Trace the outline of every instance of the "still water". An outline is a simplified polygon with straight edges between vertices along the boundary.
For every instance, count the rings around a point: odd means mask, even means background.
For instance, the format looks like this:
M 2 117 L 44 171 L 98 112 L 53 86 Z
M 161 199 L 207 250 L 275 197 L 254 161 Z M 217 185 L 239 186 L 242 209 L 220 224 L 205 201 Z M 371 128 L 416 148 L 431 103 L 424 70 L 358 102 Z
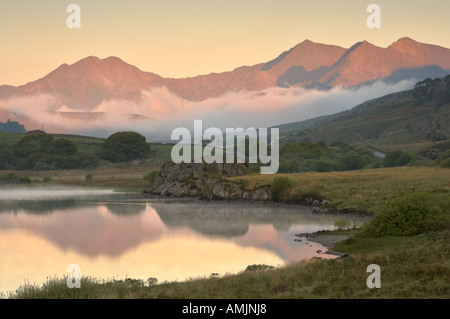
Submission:
M 112 190 L 85 188 L 24 188 L 0 188 L 0 292 L 13 291 L 24 283 L 41 284 L 49 277 L 66 275 L 68 265 L 75 264 L 80 267 L 81 275 L 89 275 L 104 279 L 117 279 L 134 278 L 146 280 L 150 277 L 156 277 L 158 282 L 171 281 L 180 281 L 201 276 L 210 276 L 213 272 L 222 275 L 243 271 L 249 264 L 266 264 L 276 266 L 317 256 L 324 258 L 334 258 L 334 256 L 316 253 L 319 248 L 326 253 L 326 248 L 316 243 L 296 240 L 295 234 L 333 228 L 336 216 L 313 214 L 309 207 L 280 207 L 269 205 L 207 202 L 186 200 L 146 199 L 139 194 L 116 192 Z

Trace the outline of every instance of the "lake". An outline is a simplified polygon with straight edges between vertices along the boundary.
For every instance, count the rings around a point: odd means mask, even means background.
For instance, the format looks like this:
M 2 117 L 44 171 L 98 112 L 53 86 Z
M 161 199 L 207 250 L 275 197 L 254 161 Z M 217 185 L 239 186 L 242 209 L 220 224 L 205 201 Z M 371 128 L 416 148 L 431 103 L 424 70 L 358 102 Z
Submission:
M 209 202 L 190 200 L 150 199 L 136 193 L 117 192 L 108 189 L 72 188 L 11 187 L 0 189 L 0 292 L 13 291 L 26 282 L 40 285 L 49 277 L 66 275 L 67 267 L 72 264 L 79 265 L 82 274 L 105 279 L 118 279 L 133 278 L 146 280 L 150 277 L 156 277 L 159 283 L 166 281 L 181 281 L 201 276 L 210 276 L 213 272 L 222 275 L 243 271 L 249 264 L 262 264 L 281 266 L 290 262 L 308 259 L 312 257 L 335 258 L 335 256 L 324 254 L 327 249 L 317 243 L 298 240 L 295 234 L 334 228 L 333 223 L 339 216 L 314 214 L 311 208 L 299 206 L 281 206 L 245 203 Z

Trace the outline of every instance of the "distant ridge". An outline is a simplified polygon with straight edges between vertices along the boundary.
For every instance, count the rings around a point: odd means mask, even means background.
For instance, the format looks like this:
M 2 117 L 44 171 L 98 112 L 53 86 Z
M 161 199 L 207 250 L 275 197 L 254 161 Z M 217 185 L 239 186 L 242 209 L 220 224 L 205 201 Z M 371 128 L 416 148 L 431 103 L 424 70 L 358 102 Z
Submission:
M 387 145 L 445 141 L 450 141 L 450 74 L 443 78 L 427 79 L 418 83 L 414 89 L 394 93 L 367 101 L 349 110 L 334 114 L 318 117 L 303 121 L 284 124 L 278 126 L 281 134 L 280 143 L 305 142 L 316 142 L 323 141 L 330 145 L 336 141 L 367 146 Z
M 142 99 L 142 90 L 167 88 L 169 92 L 189 101 L 202 101 L 232 92 L 247 91 L 259 91 L 276 86 L 287 88 L 294 86 L 298 87 L 328 89 L 336 86 L 355 87 L 378 80 L 397 81 L 413 78 L 418 81 L 430 77 L 445 75 L 450 73 L 450 49 L 430 44 L 420 43 L 405 36 L 386 48 L 378 47 L 366 41 L 359 42 L 348 49 L 339 46 L 317 43 L 307 40 L 302 42 L 270 61 L 249 66 L 242 66 L 228 72 L 214 73 L 181 79 L 165 78 L 150 72 L 144 72 L 137 67 L 129 64 L 117 57 L 108 57 L 103 59 L 93 56 L 86 57 L 71 65 L 63 64 L 42 78 L 17 87 L 6 85 L 0 85 L 0 100 L 15 96 L 28 96 L 38 94 L 49 94 L 56 99 L 55 103 L 66 106 L 68 111 L 92 111 L 104 101 L 111 99 L 138 102 Z

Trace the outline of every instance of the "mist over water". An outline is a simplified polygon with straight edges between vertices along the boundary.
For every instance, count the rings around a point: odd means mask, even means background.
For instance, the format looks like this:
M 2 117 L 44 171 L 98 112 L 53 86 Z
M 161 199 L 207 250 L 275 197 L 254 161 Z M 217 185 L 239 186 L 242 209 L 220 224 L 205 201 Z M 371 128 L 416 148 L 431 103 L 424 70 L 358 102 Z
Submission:
M 77 198 L 85 198 L 94 196 L 105 195 L 111 195 L 115 193 L 113 190 L 103 189 L 91 189 L 81 188 L 63 187 L 59 186 L 57 187 L 25 187 L 21 188 L 13 187 L 15 188 L 10 187 L 6 188 L 0 186 L 0 201 L 11 200 L 49 200 L 54 199 Z

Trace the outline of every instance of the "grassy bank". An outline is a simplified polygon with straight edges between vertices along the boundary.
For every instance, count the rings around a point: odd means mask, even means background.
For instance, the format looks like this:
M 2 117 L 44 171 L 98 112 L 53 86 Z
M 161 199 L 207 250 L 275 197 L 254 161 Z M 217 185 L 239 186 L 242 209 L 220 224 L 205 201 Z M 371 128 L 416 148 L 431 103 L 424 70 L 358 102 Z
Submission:
M 450 194 L 450 169 L 443 169 L 438 167 L 404 166 L 405 167 L 370 169 L 366 170 L 319 173 L 315 172 L 303 173 L 267 175 L 256 174 L 234 178 L 244 180 L 251 185 L 258 185 L 271 184 L 274 178 L 280 176 L 285 176 L 292 180 L 294 185 L 287 199 L 294 201 L 307 196 L 329 201 L 331 206 L 341 209 L 354 209 L 362 211 L 373 212 L 375 208 L 391 198 L 413 191 L 427 191 Z

